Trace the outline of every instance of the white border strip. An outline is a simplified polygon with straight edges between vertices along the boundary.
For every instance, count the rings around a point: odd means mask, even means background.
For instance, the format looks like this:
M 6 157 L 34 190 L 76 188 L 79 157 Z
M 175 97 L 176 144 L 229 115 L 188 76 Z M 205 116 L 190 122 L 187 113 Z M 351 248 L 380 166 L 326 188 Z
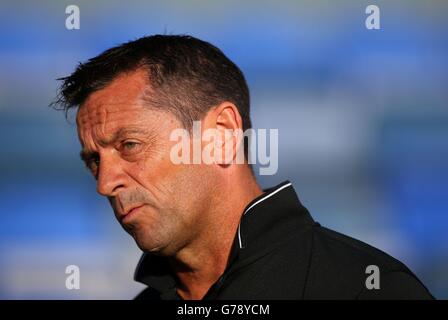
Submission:
M 287 187 L 291 186 L 293 184 L 290 182 L 280 187 L 276 190 L 271 193 L 260 199 L 254 203 L 248 208 L 247 208 L 243 214 L 244 215 L 252 208 L 256 205 L 274 195 L 282 190 Z M 242 243 L 240 229 L 240 222 L 238 228 L 238 234 L 239 244 L 240 250 L 242 247 Z

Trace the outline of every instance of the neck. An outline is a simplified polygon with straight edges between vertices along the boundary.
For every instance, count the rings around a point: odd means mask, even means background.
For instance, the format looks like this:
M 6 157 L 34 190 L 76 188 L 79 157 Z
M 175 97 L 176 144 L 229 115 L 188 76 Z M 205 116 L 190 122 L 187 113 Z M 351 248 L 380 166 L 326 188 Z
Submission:
M 178 294 L 184 299 L 202 299 L 209 289 L 219 278 L 224 272 L 227 266 L 231 249 L 243 211 L 247 204 L 255 198 L 262 194 L 262 190 L 258 185 L 255 179 L 250 172 L 243 172 L 238 178 L 223 175 L 222 180 L 222 185 L 219 189 L 218 195 L 214 197 L 211 203 L 209 212 L 204 212 L 204 217 L 208 217 L 204 225 L 203 230 L 198 238 L 188 246 L 179 251 L 170 261 L 171 268 L 176 275 L 179 282 L 178 289 Z

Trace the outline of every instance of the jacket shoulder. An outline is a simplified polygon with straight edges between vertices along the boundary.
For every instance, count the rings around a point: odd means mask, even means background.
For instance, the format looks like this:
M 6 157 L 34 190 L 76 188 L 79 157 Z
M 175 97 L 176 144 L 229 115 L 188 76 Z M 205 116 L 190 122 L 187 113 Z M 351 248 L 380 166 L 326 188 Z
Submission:
M 150 287 L 147 287 L 141 291 L 134 299 L 135 300 L 161 300 L 160 293 L 154 289 Z
M 411 299 L 423 299 L 432 298 L 431 294 L 414 274 L 403 263 L 384 252 L 359 240 L 350 237 L 316 224 L 311 230 L 312 244 L 306 290 L 306 296 L 310 298 L 365 299 L 377 298 L 382 299 L 398 299 L 402 298 Z M 374 273 L 379 286 L 368 289 L 366 283 Z

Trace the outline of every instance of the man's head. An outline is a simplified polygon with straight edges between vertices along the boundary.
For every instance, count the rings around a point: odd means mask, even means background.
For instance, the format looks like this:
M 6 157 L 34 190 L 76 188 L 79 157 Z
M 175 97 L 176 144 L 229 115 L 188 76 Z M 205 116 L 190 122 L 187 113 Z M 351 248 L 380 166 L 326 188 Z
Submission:
M 199 214 L 207 211 L 213 197 L 219 195 L 220 180 L 226 173 L 222 170 L 232 170 L 223 165 L 174 164 L 170 157 L 170 151 L 175 143 L 169 140 L 172 131 L 181 127 L 190 131 L 194 120 L 202 120 L 202 129 L 231 130 L 250 128 L 248 88 L 242 73 L 220 50 L 206 42 L 187 36 L 169 36 L 158 35 L 139 39 L 108 50 L 84 64 L 80 64 L 73 74 L 63 79 L 57 104 L 67 111 L 78 106 L 77 121 L 79 138 L 82 146 L 81 156 L 97 180 L 97 191 L 108 198 L 120 223 L 134 238 L 142 250 L 171 256 L 185 246 L 201 232 L 207 224 L 207 217 Z M 245 170 L 251 169 L 244 165 Z

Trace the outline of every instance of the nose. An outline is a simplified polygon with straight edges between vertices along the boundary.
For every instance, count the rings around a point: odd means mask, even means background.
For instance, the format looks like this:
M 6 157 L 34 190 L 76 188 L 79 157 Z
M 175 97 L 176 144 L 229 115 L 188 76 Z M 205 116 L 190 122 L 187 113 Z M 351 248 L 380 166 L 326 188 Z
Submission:
M 114 197 L 121 189 L 126 187 L 126 175 L 122 167 L 121 160 L 117 155 L 105 153 L 106 154 L 101 154 L 100 159 L 99 168 L 97 179 L 97 192 L 104 196 L 110 197 Z

